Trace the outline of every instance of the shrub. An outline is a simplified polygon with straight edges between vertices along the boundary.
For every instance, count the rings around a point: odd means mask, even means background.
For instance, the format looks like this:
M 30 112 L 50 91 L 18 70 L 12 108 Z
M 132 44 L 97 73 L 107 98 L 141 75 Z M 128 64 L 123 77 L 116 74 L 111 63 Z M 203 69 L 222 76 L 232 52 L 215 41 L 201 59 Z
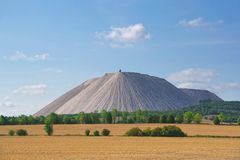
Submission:
M 85 131 L 85 135 L 88 136 L 90 135 L 90 130 L 88 129 L 86 130 Z
M 144 129 L 142 132 L 142 136 L 151 136 L 151 132 L 152 132 L 151 128 L 146 128 L 148 129 Z
M 28 135 L 27 130 L 21 129 L 20 129 L 16 131 L 16 135 L 21 136 L 27 136 Z
M 158 137 L 162 135 L 162 128 L 158 127 L 153 129 L 152 128 L 151 135 L 153 137 Z
M 137 128 L 133 128 L 126 132 L 126 135 L 129 136 L 142 136 L 143 134 L 143 132 L 140 128 L 136 127 Z
M 162 129 L 162 136 L 169 137 L 183 137 L 187 135 L 179 128 L 180 127 L 175 126 L 164 126 Z
M 53 133 L 53 124 L 51 122 L 47 121 L 44 127 L 44 129 L 48 135 L 49 136 L 51 136 Z
M 97 131 L 96 129 L 93 133 L 94 136 L 100 136 L 98 129 Z
M 218 116 L 216 116 L 213 121 L 214 125 L 219 125 L 220 124 L 220 120 L 219 120 Z
M 14 136 L 15 135 L 15 131 L 13 130 L 9 130 L 8 134 L 11 136 Z
M 101 133 L 103 136 L 109 136 L 110 132 L 111 131 L 107 129 L 103 129 Z

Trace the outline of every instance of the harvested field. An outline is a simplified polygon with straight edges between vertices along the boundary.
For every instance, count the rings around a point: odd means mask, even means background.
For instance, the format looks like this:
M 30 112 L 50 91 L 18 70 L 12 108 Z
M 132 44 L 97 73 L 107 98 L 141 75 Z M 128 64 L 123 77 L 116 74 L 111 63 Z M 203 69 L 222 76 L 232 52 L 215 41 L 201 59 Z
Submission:
M 111 135 L 118 135 L 118 136 L 122 135 L 128 130 L 131 128 L 135 127 L 139 127 L 143 129 L 150 127 L 153 128 L 159 126 L 163 126 L 163 124 L 86 124 L 82 125 L 81 124 L 77 124 L 75 125 L 54 125 L 54 135 L 77 135 L 82 134 L 83 136 L 85 129 L 89 129 L 92 131 L 97 130 L 101 130 L 104 128 L 110 129 L 111 131 Z M 199 124 L 201 125 L 191 124 L 174 124 L 179 127 L 185 132 L 189 135 L 204 135 L 225 136 L 240 136 L 240 126 L 222 125 L 216 126 L 218 125 L 207 125 Z M 0 126 L 0 135 L 7 135 L 9 130 L 12 129 L 26 129 L 30 135 L 46 135 L 44 131 L 43 130 L 43 125 L 16 125 L 12 126 L 11 125 L 7 126 Z M 164 124 L 165 125 L 170 125 L 168 124 Z
M 94 137 L 72 136 L 55 136 L 51 137 L 43 136 L 14 137 L 2 136 L 0 139 L 0 156 L 1 160 L 72 160 L 87 159 L 104 160 L 108 159 L 125 160 L 131 159 L 136 160 L 145 160 L 149 159 L 162 160 L 171 159 L 180 160 L 184 159 L 191 160 L 240 160 L 240 139 L 224 138 L 163 138 L 155 137 L 157 138 L 149 137 L 121 137 L 117 136 L 109 137 Z

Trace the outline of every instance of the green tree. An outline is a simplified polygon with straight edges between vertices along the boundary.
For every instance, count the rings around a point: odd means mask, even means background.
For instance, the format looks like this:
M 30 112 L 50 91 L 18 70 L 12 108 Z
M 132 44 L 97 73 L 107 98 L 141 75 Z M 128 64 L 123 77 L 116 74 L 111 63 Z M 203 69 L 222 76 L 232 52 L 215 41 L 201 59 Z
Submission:
M 167 123 L 175 123 L 175 117 L 172 115 L 168 115 L 167 118 Z
M 7 118 L 1 115 L 0 118 L 0 125 L 6 125 L 7 123 Z
M 45 121 L 45 123 L 48 122 L 53 124 L 57 124 L 58 120 L 58 115 L 55 113 L 50 113 L 52 114 L 48 115 Z
M 107 118 L 108 114 L 106 110 L 104 108 L 101 112 L 101 115 L 102 123 L 107 123 Z
M 127 111 L 123 111 L 121 114 L 121 116 L 123 123 L 127 123 L 128 119 L 128 117 L 129 113 Z
M 202 121 L 202 115 L 200 113 L 196 113 L 193 118 L 193 121 L 198 124 Z
M 51 136 L 53 133 L 53 123 L 52 123 L 49 121 L 48 120 L 45 124 L 44 128 L 45 132 L 49 135 L 47 136 Z
M 191 123 L 193 119 L 193 115 L 192 112 L 188 111 L 189 112 L 185 112 L 183 115 L 184 121 L 186 123 Z
M 237 124 L 240 125 L 240 115 L 237 120 Z
M 109 124 L 112 124 L 112 117 L 111 112 L 107 112 L 106 122 Z
M 160 123 L 167 123 L 167 115 L 163 114 L 164 115 L 161 115 L 160 119 Z
M 149 116 L 148 124 L 149 123 L 159 123 L 160 121 L 160 116 L 157 114 L 153 114 Z
M 30 116 L 27 117 L 28 124 L 34 124 L 35 122 L 34 123 L 35 118 L 34 117 L 30 115 Z
M 150 115 L 148 111 L 142 111 L 141 122 L 148 123 L 148 122 Z
M 142 114 L 142 110 L 140 109 L 138 109 L 135 114 L 136 118 L 136 122 L 139 123 L 141 122 Z
M 114 124 L 117 123 L 118 114 L 118 110 L 114 108 L 114 110 L 113 108 L 111 113 L 112 117 L 112 120 Z
M 99 114 L 95 112 L 94 113 L 90 113 L 90 117 L 93 124 L 97 124 L 100 123 Z
M 215 125 L 219 125 L 220 124 L 220 120 L 219 120 L 218 116 L 216 116 L 213 121 L 213 122 Z
M 79 117 L 79 121 L 81 124 L 85 124 L 86 122 L 86 116 L 84 112 L 80 112 Z
M 226 116 L 222 113 L 221 112 L 218 116 L 218 117 L 220 121 L 220 123 L 222 123 L 226 120 Z
M 63 118 L 63 123 L 66 124 L 70 124 L 71 122 L 71 117 L 67 115 L 64 115 Z
M 20 124 L 24 125 L 25 124 L 29 124 L 28 121 L 28 117 L 24 115 L 20 115 L 22 116 L 17 117 L 18 124 Z
M 181 114 L 177 114 L 176 117 L 176 121 L 175 119 L 176 123 L 183 123 L 183 115 Z

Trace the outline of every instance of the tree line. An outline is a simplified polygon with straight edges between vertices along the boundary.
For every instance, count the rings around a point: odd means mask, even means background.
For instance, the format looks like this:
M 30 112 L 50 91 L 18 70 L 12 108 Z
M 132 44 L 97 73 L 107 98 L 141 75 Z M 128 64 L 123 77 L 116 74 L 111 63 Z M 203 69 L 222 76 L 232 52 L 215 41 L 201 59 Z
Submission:
M 17 117 L 0 116 L 0 125 L 23 125 L 40 124 L 44 124 L 48 122 L 52 124 L 104 124 L 127 123 L 197 123 L 201 123 L 203 118 L 202 114 L 198 113 L 194 113 L 190 111 L 187 111 L 183 113 L 174 114 L 170 114 L 157 112 L 152 112 L 140 110 L 134 111 L 136 112 L 118 111 L 116 108 L 111 111 L 102 110 L 101 112 L 86 113 L 82 112 L 78 114 L 72 115 L 60 115 L 53 113 L 47 116 L 38 116 L 38 117 L 22 115 Z M 225 115 L 221 113 L 213 119 L 214 124 L 224 123 L 227 119 Z M 240 116 L 237 121 L 240 125 Z

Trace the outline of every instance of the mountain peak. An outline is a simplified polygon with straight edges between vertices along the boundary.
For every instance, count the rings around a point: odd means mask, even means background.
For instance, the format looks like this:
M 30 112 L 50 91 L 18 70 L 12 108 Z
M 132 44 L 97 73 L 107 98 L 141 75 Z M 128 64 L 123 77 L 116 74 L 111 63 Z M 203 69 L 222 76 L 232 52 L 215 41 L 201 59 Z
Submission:
M 35 114 L 36 116 L 41 115 L 47 115 L 53 112 L 60 114 L 76 114 L 80 112 L 89 112 L 100 111 L 104 109 L 109 111 L 115 108 L 121 111 L 135 111 L 139 109 L 143 110 L 156 111 L 163 111 L 175 109 L 191 105 L 197 104 L 198 101 L 182 91 L 164 79 L 163 79 L 145 74 L 143 74 L 132 72 L 124 72 L 107 73 L 103 76 L 85 81 L 84 83 L 71 90 L 48 105 Z

